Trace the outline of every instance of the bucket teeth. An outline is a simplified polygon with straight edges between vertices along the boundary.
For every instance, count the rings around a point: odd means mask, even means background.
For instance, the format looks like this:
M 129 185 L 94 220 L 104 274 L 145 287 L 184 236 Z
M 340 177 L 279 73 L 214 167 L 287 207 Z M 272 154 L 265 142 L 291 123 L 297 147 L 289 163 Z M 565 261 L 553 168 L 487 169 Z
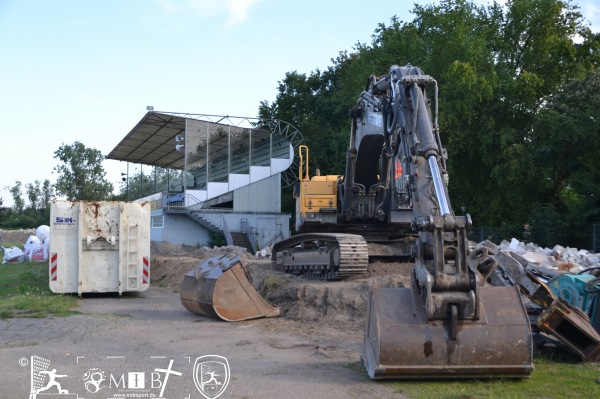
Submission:
M 211 257 L 186 274 L 182 282 L 180 292 L 182 305 L 189 311 L 202 315 L 229 321 L 238 321 L 264 317 L 275 317 L 280 315 L 279 309 L 272 306 L 260 296 L 253 286 L 251 279 L 246 269 L 242 264 L 238 255 L 227 254 L 221 257 Z

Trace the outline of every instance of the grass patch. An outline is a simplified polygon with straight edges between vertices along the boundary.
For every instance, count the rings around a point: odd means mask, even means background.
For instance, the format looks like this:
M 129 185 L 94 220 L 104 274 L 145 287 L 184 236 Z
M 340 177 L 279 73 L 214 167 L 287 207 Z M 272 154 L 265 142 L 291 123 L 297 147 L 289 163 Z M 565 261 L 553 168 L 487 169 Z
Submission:
M 76 297 L 68 295 L 56 295 L 49 290 L 48 262 L 26 262 L 22 264 L 0 264 L 0 318 L 25 317 L 45 317 L 51 314 L 57 316 L 65 316 L 75 313 L 72 308 L 78 306 Z
M 534 357 L 535 369 L 530 379 L 515 380 L 509 379 L 486 380 L 444 381 L 427 381 L 389 382 L 395 391 L 413 399 L 437 398 L 442 399 L 481 399 L 485 398 L 536 399 L 588 398 L 599 397 L 600 393 L 600 364 L 583 364 L 575 357 L 566 352 L 558 350 L 554 352 L 546 351 L 538 353 Z
M 155 286 L 161 288 L 167 288 L 168 286 L 168 282 L 166 278 L 156 279 L 154 279 L 151 275 L 151 279 L 150 281 L 152 286 Z

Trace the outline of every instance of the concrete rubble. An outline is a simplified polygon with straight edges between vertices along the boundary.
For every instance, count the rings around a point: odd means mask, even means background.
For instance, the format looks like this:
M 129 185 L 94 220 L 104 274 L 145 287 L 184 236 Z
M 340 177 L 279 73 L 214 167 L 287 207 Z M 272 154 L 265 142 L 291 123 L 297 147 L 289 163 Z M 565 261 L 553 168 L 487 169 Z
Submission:
M 490 255 L 497 262 L 494 271 L 486 274 L 486 283 L 496 286 L 515 286 L 519 288 L 526 309 L 530 317 L 535 344 L 541 347 L 548 343 L 566 348 L 587 362 L 595 362 L 600 360 L 600 254 L 557 245 L 552 248 L 542 248 L 532 243 L 525 243 L 513 238 L 510 242 L 505 240 L 498 245 L 485 241 L 478 244 L 470 243 L 476 247 L 485 247 Z
M 572 273 L 578 273 L 588 268 L 596 266 L 600 266 L 600 254 L 592 253 L 584 249 L 570 248 L 557 245 L 552 248 L 542 248 L 532 243 L 524 243 L 514 238 L 509 242 L 505 240 L 496 247 L 501 251 L 507 251 L 524 259 L 530 264 L 554 270 L 566 271 Z

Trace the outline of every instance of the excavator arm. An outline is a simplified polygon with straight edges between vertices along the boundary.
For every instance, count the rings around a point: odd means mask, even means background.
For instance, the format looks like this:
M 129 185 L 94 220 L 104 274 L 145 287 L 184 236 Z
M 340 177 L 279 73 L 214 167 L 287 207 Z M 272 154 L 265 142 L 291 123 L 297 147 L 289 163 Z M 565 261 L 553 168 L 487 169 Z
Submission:
M 416 281 L 423 293 L 428 320 L 454 319 L 452 325 L 456 325 L 458 319 L 477 320 L 479 316 L 477 274 L 469 267 L 466 235 L 471 226 L 470 216 L 456 216 L 453 212 L 447 190 L 446 152 L 441 143 L 437 121 L 437 82 L 416 67 L 409 65 L 403 67 L 392 66 L 389 74 L 380 78 L 370 77 L 355 109 L 351 111 L 352 125 L 343 189 L 342 216 L 345 221 L 376 219 L 390 221 L 390 217 L 400 206 L 393 193 L 403 184 L 404 204 L 409 203 L 410 229 L 420 237 L 414 242 L 415 274 Z M 401 177 L 391 173 L 394 164 L 401 165 Z M 428 90 L 432 95 L 432 101 L 428 97 Z M 368 202 L 362 198 L 375 199 Z
M 451 206 L 446 183 L 445 161 L 437 124 L 437 82 L 418 68 L 410 66 L 391 68 L 390 74 L 386 79 L 390 86 L 391 98 L 386 124 L 386 129 L 390 135 L 399 134 L 402 145 L 400 155 L 405 161 L 407 170 L 412 172 L 415 192 L 413 230 L 420 232 L 414 248 L 416 282 L 423 294 L 428 320 L 451 320 L 451 336 L 456 340 L 458 319 L 479 320 L 479 299 L 477 274 L 469 267 L 467 233 L 471 226 L 470 216 L 455 216 Z M 432 87 L 434 110 L 432 114 L 427 96 L 427 87 Z
M 404 188 L 412 210 L 411 229 L 419 235 L 412 248 L 415 265 L 411 281 L 411 288 L 377 289 L 372 292 L 366 326 L 363 359 L 369 375 L 373 378 L 467 378 L 483 376 L 526 377 L 533 371 L 531 336 L 529 322 L 518 293 L 515 288 L 482 287 L 478 273 L 493 268 L 495 260 L 482 251 L 469 251 L 467 233 L 472 223 L 469 215 L 456 216 L 451 206 L 447 188 L 446 152 L 441 143 L 437 122 L 437 82 L 418 68 L 408 65 L 402 67 L 392 66 L 389 74 L 378 80 L 371 78 L 367 90 L 363 92 L 355 116 L 375 120 L 371 114 L 381 111 L 383 121 L 384 148 L 381 159 L 391 164 L 394 159 L 402 163 Z M 393 211 L 395 204 L 390 199 L 387 211 Z M 433 93 L 433 101 L 428 100 L 428 91 Z M 353 179 L 346 180 L 349 186 Z

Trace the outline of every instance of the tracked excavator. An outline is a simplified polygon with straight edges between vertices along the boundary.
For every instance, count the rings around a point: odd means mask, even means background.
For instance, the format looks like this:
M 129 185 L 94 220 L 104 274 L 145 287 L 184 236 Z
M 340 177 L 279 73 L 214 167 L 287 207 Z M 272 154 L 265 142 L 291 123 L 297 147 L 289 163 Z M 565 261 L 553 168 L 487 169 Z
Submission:
M 516 287 L 493 287 L 485 284 L 485 278 L 496 266 L 495 259 L 483 248 L 470 247 L 466 235 L 472 223 L 469 215 L 459 216 L 454 213 L 448 194 L 447 152 L 441 143 L 438 126 L 438 83 L 418 67 L 393 65 L 386 76 L 370 76 L 351 114 L 350 142 L 344 175 L 309 176 L 308 147 L 300 147 L 299 185 L 295 191 L 297 235 L 275 244 L 272 250 L 272 267 L 276 270 L 317 279 L 334 280 L 365 273 L 370 259 L 386 256 L 398 257 L 409 256 L 415 261 L 409 288 L 379 288 L 371 291 L 366 320 L 362 359 L 371 379 L 483 378 L 495 377 L 526 378 L 533 372 L 530 323 Z

